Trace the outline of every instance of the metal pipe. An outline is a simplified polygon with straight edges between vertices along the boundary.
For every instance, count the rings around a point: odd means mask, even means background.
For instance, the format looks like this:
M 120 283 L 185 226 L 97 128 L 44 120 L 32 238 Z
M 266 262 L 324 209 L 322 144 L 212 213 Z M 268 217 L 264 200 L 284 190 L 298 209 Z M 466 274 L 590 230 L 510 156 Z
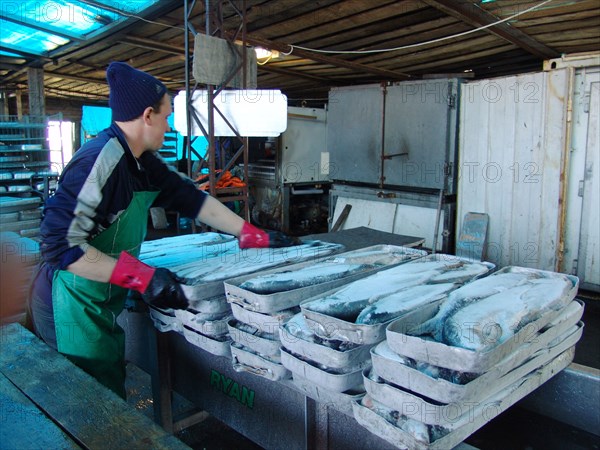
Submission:
M 438 206 L 437 210 L 435 227 L 434 229 L 434 233 L 432 249 L 432 254 L 435 254 L 436 252 L 438 237 L 439 226 L 441 217 L 441 212 L 443 200 L 444 190 L 440 188 L 439 193 Z
M 385 154 L 385 118 L 387 90 L 386 84 L 382 82 L 382 116 L 381 139 L 381 166 L 380 185 L 380 189 L 383 189 L 385 179 L 384 172 L 384 168 L 385 164 L 384 163 L 386 155 Z

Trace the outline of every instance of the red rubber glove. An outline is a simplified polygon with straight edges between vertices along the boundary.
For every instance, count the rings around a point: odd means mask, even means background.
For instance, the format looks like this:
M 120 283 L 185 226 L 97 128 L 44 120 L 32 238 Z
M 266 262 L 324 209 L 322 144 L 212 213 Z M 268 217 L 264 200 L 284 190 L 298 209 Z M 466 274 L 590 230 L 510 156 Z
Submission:
M 139 292 L 147 303 L 160 308 L 186 309 L 189 305 L 188 301 L 179 285 L 184 281 L 167 269 L 161 268 L 154 268 L 142 262 L 128 253 L 123 251 L 120 256 L 110 278 L 110 283 Z
M 302 243 L 299 239 L 288 236 L 282 232 L 274 231 L 268 231 L 262 230 L 252 225 L 248 222 L 244 222 L 240 235 L 238 239 L 240 249 L 255 248 L 271 248 L 286 247 Z

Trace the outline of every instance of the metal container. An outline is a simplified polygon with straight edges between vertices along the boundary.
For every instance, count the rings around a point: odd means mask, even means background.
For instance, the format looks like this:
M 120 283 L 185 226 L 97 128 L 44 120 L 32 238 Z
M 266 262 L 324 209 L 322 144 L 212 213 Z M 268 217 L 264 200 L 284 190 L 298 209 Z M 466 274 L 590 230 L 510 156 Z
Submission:
M 532 353 L 527 345 L 490 370 L 466 384 L 456 384 L 440 378 L 436 379 L 401 363 L 381 356 L 377 354 L 377 349 L 373 349 L 372 354 L 373 367 L 376 374 L 388 382 L 441 403 L 480 402 L 485 400 L 492 394 L 499 391 L 538 367 L 547 363 L 558 355 L 578 343 L 583 331 L 583 322 L 572 327 L 559 337 L 560 342 L 556 343 Z M 520 360 L 521 365 L 514 365 Z
M 316 367 L 315 365 L 303 360 L 292 354 L 283 347 L 281 350 L 281 360 L 283 365 L 293 373 L 297 374 L 318 385 L 334 392 L 344 392 L 357 387 L 362 384 L 362 370 L 366 367 L 372 364 L 367 359 L 364 363 L 354 367 L 348 368 L 342 373 L 335 373 Z
M 459 417 L 471 411 L 477 403 L 472 401 L 465 401 L 442 404 L 431 401 L 429 391 L 424 398 L 401 387 L 390 385 L 380 378 L 374 363 L 373 372 L 378 380 L 371 379 L 367 370 L 363 371 L 363 379 L 366 390 L 373 399 L 391 408 L 398 409 L 404 416 L 427 424 L 443 426 L 447 428 L 453 428 Z M 577 328 L 573 328 L 579 320 L 583 311 L 583 306 L 577 302 L 573 302 L 573 306 L 578 305 L 577 311 L 565 315 L 563 320 L 547 330 L 538 334 L 533 343 L 524 345 L 534 352 L 547 345 L 553 340 L 571 330 L 572 335 L 567 336 L 571 343 L 580 333 L 583 325 L 579 323 Z M 466 385 L 464 389 L 475 389 L 487 380 L 484 376 L 483 381 L 477 379 Z M 495 384 L 490 383 L 487 390 L 490 395 L 495 391 Z M 475 383 L 472 388 L 468 384 Z
M 355 420 L 371 432 L 400 448 L 409 448 L 413 450 L 444 450 L 453 448 L 462 442 L 470 435 L 538 387 L 557 373 L 567 367 L 573 359 L 575 348 L 571 347 L 546 364 L 518 379 L 483 403 L 475 406 L 469 413 L 460 417 L 456 424 L 454 429 L 444 436 L 434 441 L 425 440 L 417 440 L 413 434 L 393 425 L 380 415 L 362 405 L 356 400 L 352 404 Z
M 212 338 L 187 327 L 183 327 L 183 334 L 185 339 L 193 345 L 202 349 L 216 356 L 231 356 L 230 344 L 231 342 L 230 336 L 226 334 L 218 338 Z
M 233 341 L 259 354 L 268 356 L 276 361 L 280 361 L 280 350 L 281 344 L 278 339 L 278 335 L 265 333 L 247 324 L 249 327 L 254 328 L 255 332 L 251 333 L 240 328 L 241 323 L 234 319 L 228 321 L 228 326 L 229 334 Z
M 195 310 L 191 309 L 183 310 L 179 309 L 174 311 L 175 315 L 183 325 L 195 329 L 202 326 L 203 322 L 209 322 L 221 320 L 230 317 L 231 315 L 230 311 L 221 312 L 217 313 L 207 313 L 199 312 Z
M 263 332 L 277 334 L 280 325 L 288 321 L 292 317 L 299 312 L 299 308 L 296 307 L 280 311 L 269 314 L 265 314 L 249 310 L 235 303 L 230 304 L 234 317 L 241 322 L 248 324 L 257 328 Z
M 279 327 L 279 334 L 282 346 L 289 350 L 292 353 L 319 363 L 324 366 L 336 369 L 341 369 L 349 367 L 357 366 L 370 359 L 370 350 L 374 344 L 370 345 L 363 345 L 344 351 L 337 350 L 327 346 L 305 340 L 297 336 L 285 324 Z
M 155 326 L 158 330 L 162 332 L 175 331 L 179 333 L 183 333 L 183 327 L 180 320 L 176 316 L 174 310 L 170 309 L 160 309 L 149 305 L 150 316 Z
M 217 320 L 210 320 L 191 322 L 189 326 L 182 324 L 184 327 L 192 330 L 212 338 L 219 339 L 228 333 L 228 328 L 227 323 L 234 317 L 231 315 L 227 315 Z
M 238 372 L 248 372 L 261 377 L 274 381 L 284 380 L 291 378 L 291 373 L 283 365 L 263 357 L 251 351 L 247 348 L 237 343 L 231 342 L 231 352 L 234 370 Z
M 478 352 L 448 345 L 408 334 L 409 331 L 433 317 L 437 313 L 439 304 L 431 305 L 408 314 L 390 324 L 387 328 L 386 333 L 387 342 L 392 350 L 398 354 L 437 366 L 465 372 L 482 373 L 488 370 L 533 337 L 540 330 L 563 313 L 563 309 L 573 300 L 578 290 L 578 281 L 577 277 L 567 275 L 573 285 L 567 294 L 560 299 L 560 304 L 564 307 L 558 310 L 550 310 L 542 314 L 539 319 L 526 325 L 513 336 L 493 349 L 486 352 Z M 495 273 L 504 273 L 519 270 L 535 272 L 548 273 L 534 269 L 516 268 L 505 268 Z
M 349 416 L 353 416 L 352 405 L 352 401 L 359 401 L 365 394 L 364 386 L 359 385 L 354 388 L 344 392 L 337 392 L 326 389 L 316 384 L 297 373 L 292 373 L 294 387 L 298 389 L 307 396 L 315 400 L 324 406 L 331 407 Z
M 328 255 L 341 250 L 343 246 L 320 241 L 306 242 L 298 246 L 282 248 L 256 248 L 240 250 L 236 240 L 231 236 L 214 233 L 172 237 L 144 243 L 140 257 L 142 261 L 154 266 L 166 268 L 189 281 L 182 288 L 193 309 L 202 310 L 196 302 L 219 296 L 223 296 L 225 292 L 223 281 L 232 278 L 250 274 L 258 271 L 296 263 Z M 201 270 L 205 267 L 211 270 Z
M 259 294 L 240 287 L 242 283 L 257 276 L 257 274 L 229 279 L 224 283 L 227 300 L 232 303 L 236 303 L 249 310 L 265 313 L 272 313 L 299 305 L 301 301 L 318 294 L 367 276 L 384 269 L 419 258 L 426 256 L 427 252 L 406 247 L 387 245 L 377 245 L 336 255 L 319 260 L 295 264 L 281 268 L 264 271 L 258 275 L 268 275 L 283 272 L 291 272 L 312 267 L 317 263 L 322 264 L 339 264 L 343 263 L 364 264 L 371 264 L 376 261 L 382 266 L 364 270 L 339 279 L 312 285 L 287 291 L 270 294 Z
M 378 324 L 358 324 L 350 322 L 319 312 L 311 310 L 306 306 L 311 302 L 334 294 L 341 288 L 335 288 L 303 301 L 300 306 L 307 322 L 314 332 L 323 338 L 345 340 L 361 345 L 374 344 L 380 342 L 386 338 L 386 327 L 394 322 L 397 318 Z M 492 263 L 474 261 L 450 255 L 440 254 L 435 254 L 423 257 L 404 264 L 401 268 L 423 263 L 442 261 L 452 264 L 461 262 L 476 263 L 481 265 L 486 271 L 477 276 L 462 277 L 458 273 L 456 278 L 447 282 L 462 283 L 479 278 L 495 268 Z M 440 302 L 443 296 L 438 299 L 434 299 L 428 304 L 420 306 L 418 310 L 425 308 L 432 303 Z M 379 271 L 376 276 L 383 272 Z
M 200 299 L 192 300 L 188 297 L 190 305 L 189 309 L 200 313 L 209 314 L 220 314 L 230 312 L 231 308 L 223 294 L 220 294 L 213 297 L 207 297 Z M 187 296 L 191 288 L 185 285 L 181 286 L 187 298 Z

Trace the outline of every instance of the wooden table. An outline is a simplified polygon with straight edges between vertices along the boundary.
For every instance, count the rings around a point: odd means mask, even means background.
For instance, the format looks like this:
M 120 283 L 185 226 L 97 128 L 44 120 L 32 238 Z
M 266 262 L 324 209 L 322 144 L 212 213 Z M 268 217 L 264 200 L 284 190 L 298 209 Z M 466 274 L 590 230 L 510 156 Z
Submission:
M 53 350 L 19 324 L 11 324 L 0 328 L 0 448 L 13 449 L 43 448 L 80 449 L 189 449 L 186 445 L 164 430 L 60 354 Z

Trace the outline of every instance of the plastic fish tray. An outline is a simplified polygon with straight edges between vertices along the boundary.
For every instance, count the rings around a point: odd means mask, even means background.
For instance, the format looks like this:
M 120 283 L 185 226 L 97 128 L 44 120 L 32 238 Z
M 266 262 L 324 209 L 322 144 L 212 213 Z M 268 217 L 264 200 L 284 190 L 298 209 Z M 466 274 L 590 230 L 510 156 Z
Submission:
M 186 340 L 192 344 L 216 356 L 231 356 L 230 344 L 232 339 L 227 334 L 219 338 L 212 338 L 187 327 L 183 327 L 183 334 Z
M 515 367 L 514 361 L 523 359 L 525 354 L 532 355 L 528 352 L 522 351 L 513 357 L 509 357 L 505 363 L 500 364 L 467 384 L 461 385 L 440 378 L 435 379 L 417 370 L 399 363 L 377 355 L 375 349 L 372 353 L 373 366 L 376 374 L 388 382 L 441 403 L 477 402 L 485 400 L 492 394 L 505 387 L 536 368 L 546 363 L 568 348 L 575 345 L 579 340 L 583 331 L 583 322 L 573 327 L 560 337 L 561 341 L 550 347 L 541 349 L 521 364 Z
M 241 322 L 249 324 L 262 331 L 268 333 L 277 334 L 279 326 L 287 321 L 300 311 L 297 307 L 276 312 L 269 314 L 265 314 L 249 310 L 235 303 L 231 303 L 231 307 L 234 317 Z
M 366 367 L 370 367 L 371 361 L 366 361 L 362 364 L 353 368 L 348 368 L 346 373 L 332 373 L 319 368 L 312 364 L 297 357 L 284 348 L 281 348 L 281 360 L 283 365 L 293 373 L 299 375 L 320 386 L 335 392 L 344 392 L 362 384 L 362 370 Z
M 231 342 L 231 349 L 233 368 L 238 372 L 248 372 L 261 377 L 274 381 L 278 381 L 291 378 L 291 372 L 281 364 L 275 362 L 265 358 L 258 354 L 253 352 L 237 343 Z
M 311 381 L 297 373 L 292 373 L 293 382 L 293 386 L 307 396 L 315 400 L 324 406 L 331 407 L 349 416 L 353 416 L 352 405 L 352 401 L 359 401 L 365 394 L 364 386 L 360 385 L 353 389 L 343 392 L 337 392 L 326 389 L 315 384 Z
M 339 369 L 356 366 L 370 359 L 370 350 L 374 344 L 364 345 L 344 351 L 337 350 L 314 342 L 310 342 L 292 334 L 283 324 L 279 329 L 279 333 L 282 346 L 295 354 L 319 363 L 324 366 Z
M 480 373 L 485 372 L 534 336 L 549 323 L 562 314 L 562 309 L 574 299 L 578 290 L 579 281 L 577 277 L 567 275 L 574 286 L 559 300 L 562 307 L 558 310 L 548 310 L 537 320 L 526 325 L 512 337 L 496 347 L 486 352 L 478 352 L 445 344 L 415 336 L 409 335 L 408 331 L 430 319 L 437 313 L 439 304 L 432 304 L 404 316 L 389 324 L 386 331 L 386 338 L 391 349 L 398 354 L 437 366 L 465 372 Z M 513 268 L 503 268 L 495 274 L 505 273 L 518 270 L 536 272 L 549 273 L 535 269 Z
M 275 360 L 280 361 L 280 350 L 281 344 L 278 339 L 278 335 L 269 335 L 265 333 L 261 333 L 257 328 L 257 334 L 253 334 L 239 328 L 240 322 L 235 319 L 228 321 L 229 334 L 233 341 L 256 352 L 257 353 L 271 357 Z
M 295 264 L 281 268 L 263 271 L 256 274 L 229 279 L 224 283 L 227 300 L 232 303 L 236 303 L 250 310 L 265 313 L 272 313 L 299 305 L 301 301 L 320 293 L 365 277 L 381 270 L 419 258 L 423 257 L 428 253 L 424 251 L 405 247 L 388 245 L 378 245 L 343 253 L 313 261 Z M 297 271 L 306 267 L 311 267 L 318 263 L 338 264 L 343 263 L 368 264 L 374 261 L 375 256 L 364 254 L 368 252 L 382 252 L 377 258 L 384 258 L 384 262 L 378 267 L 362 271 L 339 279 L 312 285 L 287 291 L 270 294 L 259 294 L 240 287 L 242 283 L 259 275 L 268 275 L 283 272 Z
M 303 314 L 310 327 L 320 336 L 324 338 L 346 340 L 360 345 L 375 344 L 385 339 L 387 326 L 399 319 L 397 318 L 377 324 L 358 324 L 344 320 L 319 312 L 306 308 L 306 304 L 312 301 L 332 295 L 340 289 L 336 288 L 305 300 L 300 305 Z M 421 262 L 441 260 L 475 262 L 468 259 L 444 254 L 437 254 L 424 257 L 412 262 L 406 264 L 417 264 Z M 487 262 L 482 262 L 476 261 L 488 269 L 486 273 L 468 279 L 474 280 L 483 276 L 495 268 L 495 265 Z M 438 299 L 432 299 L 430 303 L 420 306 L 418 310 L 430 307 L 433 304 L 437 305 L 446 294 L 442 294 Z M 409 312 L 401 317 L 412 316 L 412 312 Z
M 375 381 L 368 377 L 368 373 L 366 369 L 363 373 L 363 379 L 366 390 L 373 399 L 389 407 L 398 409 L 401 404 L 402 413 L 406 416 L 424 423 L 452 428 L 456 423 L 456 419 L 465 412 L 472 410 L 474 403 L 470 401 L 455 402 L 448 404 L 441 404 L 430 399 L 430 390 L 425 394 L 426 398 L 385 382 L 385 380 Z M 540 345 L 535 347 L 547 346 L 552 338 L 567 332 L 571 330 L 572 335 L 566 337 L 571 341 L 577 338 L 577 334 L 580 335 L 582 324 L 578 324 L 576 329 L 572 329 L 580 317 L 576 314 L 570 314 L 568 318 L 551 329 L 539 334 Z M 483 381 L 476 379 L 464 386 L 465 389 L 484 389 L 490 396 L 494 391 L 489 391 L 489 387 L 495 388 L 496 384 L 489 384 L 487 388 L 481 388 L 481 382 L 485 383 L 486 378 L 483 374 Z M 377 377 L 381 376 L 377 371 L 378 364 L 374 363 L 373 371 Z M 438 387 L 438 383 L 429 383 L 435 385 L 433 391 L 444 387 Z M 475 383 L 472 387 L 468 385 Z M 583 311 L 582 306 L 579 311 Z
M 158 330 L 162 332 L 175 331 L 179 333 L 183 333 L 183 327 L 180 320 L 175 316 L 174 310 L 170 309 L 160 309 L 155 307 L 149 306 L 150 316 L 155 326 Z
M 352 402 L 354 416 L 358 423 L 371 432 L 399 448 L 408 448 L 412 450 L 447 450 L 456 446 L 481 427 L 540 386 L 549 379 L 568 366 L 573 359 L 575 350 L 572 346 L 553 360 L 518 379 L 483 403 L 475 406 L 467 415 L 462 416 L 456 424 L 455 429 L 439 439 L 433 441 L 416 439 L 414 435 L 390 423 L 386 419 L 362 405 L 357 401 Z

